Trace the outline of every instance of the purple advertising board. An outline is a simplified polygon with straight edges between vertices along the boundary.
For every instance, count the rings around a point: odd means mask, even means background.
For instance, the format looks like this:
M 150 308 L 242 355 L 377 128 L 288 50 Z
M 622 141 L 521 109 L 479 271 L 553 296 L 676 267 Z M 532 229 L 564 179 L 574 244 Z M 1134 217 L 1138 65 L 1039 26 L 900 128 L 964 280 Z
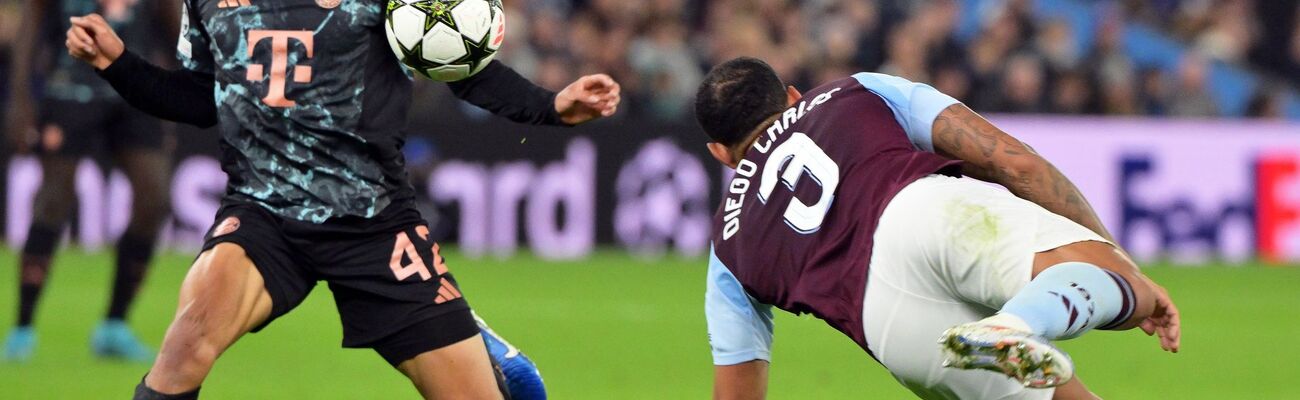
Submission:
M 470 255 L 507 256 L 526 249 L 547 258 L 564 259 L 584 257 L 600 245 L 611 245 L 650 256 L 672 252 L 690 256 L 699 255 L 707 248 L 711 215 L 727 172 L 703 152 L 703 141 L 693 125 L 610 121 L 568 132 L 471 119 L 456 122 L 456 133 L 414 134 L 412 148 L 432 148 L 431 154 L 410 154 L 413 182 L 423 195 L 422 207 L 443 240 L 455 242 Z M 1031 117 L 995 117 L 993 122 L 1028 143 L 1054 163 L 1079 186 L 1118 239 L 1140 260 L 1164 259 L 1182 263 L 1260 258 L 1281 264 L 1300 260 L 1300 125 L 1262 122 Z M 210 148 L 202 147 L 178 155 L 172 188 L 173 216 L 164 232 L 163 244 L 177 250 L 193 251 L 212 222 L 226 180 Z M 78 212 L 68 234 L 69 241 L 91 249 L 103 246 L 122 232 L 129 217 L 130 189 L 122 174 L 88 158 L 77 173 Z M 40 165 L 32 157 L 14 157 L 4 165 L 4 241 L 14 249 L 23 242 L 29 222 L 32 197 L 40 180 Z

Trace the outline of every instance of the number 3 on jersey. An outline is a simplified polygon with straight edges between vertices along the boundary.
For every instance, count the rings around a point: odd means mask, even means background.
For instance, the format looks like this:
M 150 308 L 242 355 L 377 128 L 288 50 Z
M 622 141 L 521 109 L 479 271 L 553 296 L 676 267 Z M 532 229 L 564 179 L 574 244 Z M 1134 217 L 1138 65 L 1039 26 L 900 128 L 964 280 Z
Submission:
M 811 234 L 819 229 L 834 200 L 834 194 L 840 178 L 838 165 L 810 138 L 806 134 L 794 131 L 786 141 L 774 149 L 764 165 L 758 195 L 759 200 L 765 205 L 776 187 L 779 173 L 779 179 L 792 192 L 802 177 L 806 174 L 821 188 L 821 194 L 816 203 L 808 205 L 793 195 L 783 215 L 786 223 L 793 229 L 802 234 Z

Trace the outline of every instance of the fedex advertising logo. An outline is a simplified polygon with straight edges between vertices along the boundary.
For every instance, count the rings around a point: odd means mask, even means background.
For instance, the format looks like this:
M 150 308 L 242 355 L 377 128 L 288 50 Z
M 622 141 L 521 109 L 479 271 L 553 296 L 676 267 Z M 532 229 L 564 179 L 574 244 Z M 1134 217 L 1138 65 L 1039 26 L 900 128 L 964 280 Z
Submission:
M 1140 261 L 1167 260 L 1182 264 L 1258 259 L 1273 264 L 1300 264 L 1300 126 L 1232 121 L 1187 121 L 1004 117 L 993 119 L 1001 128 L 1027 142 L 1068 176 L 1081 190 L 1120 243 Z M 581 136 L 561 145 L 558 156 L 547 159 L 456 159 L 443 162 L 427 174 L 425 200 L 454 211 L 445 216 L 455 224 L 460 247 L 470 255 L 508 256 L 524 246 L 544 258 L 574 258 L 588 256 L 601 241 L 649 256 L 671 252 L 698 256 L 707 246 L 715 203 L 709 197 L 721 187 L 717 166 L 670 139 L 655 139 L 642 143 L 598 143 Z M 178 162 L 171 187 L 173 217 L 162 233 L 161 245 L 192 252 L 211 226 L 226 182 L 217 160 L 207 156 L 192 156 Z M 71 241 L 90 249 L 108 245 L 126 228 L 132 195 L 126 177 L 88 160 L 81 163 L 76 177 L 77 216 L 68 231 Z M 33 198 L 42 177 L 39 162 L 31 156 L 13 158 L 6 167 L 4 242 L 13 249 L 21 247 L 30 223 Z
M 1300 260 L 1300 152 L 1286 153 L 1264 154 L 1256 160 L 1256 192 L 1257 236 L 1256 240 L 1258 254 L 1262 260 L 1273 263 Z
M 1186 196 L 1175 194 L 1159 200 L 1144 199 L 1137 195 L 1143 185 L 1160 177 L 1161 172 L 1156 155 L 1126 156 L 1121 159 L 1121 174 L 1119 183 L 1121 222 L 1114 232 L 1126 248 L 1136 249 L 1146 256 L 1162 256 L 1190 261 L 1207 257 L 1238 260 L 1256 255 L 1263 260 L 1276 263 L 1300 258 L 1300 197 L 1295 189 L 1300 188 L 1300 155 L 1277 154 L 1258 158 L 1252 165 L 1255 177 L 1254 190 L 1223 198 L 1216 204 L 1198 205 Z M 1160 254 L 1150 254 L 1153 245 Z
M 999 126 L 1033 146 L 1077 184 L 1120 243 L 1137 258 L 1144 261 L 1164 260 L 1189 264 L 1216 260 L 1245 261 L 1256 258 L 1271 263 L 1300 263 L 1300 201 L 1300 127 L 1294 125 L 1241 121 L 1072 119 L 1006 117 L 994 120 Z

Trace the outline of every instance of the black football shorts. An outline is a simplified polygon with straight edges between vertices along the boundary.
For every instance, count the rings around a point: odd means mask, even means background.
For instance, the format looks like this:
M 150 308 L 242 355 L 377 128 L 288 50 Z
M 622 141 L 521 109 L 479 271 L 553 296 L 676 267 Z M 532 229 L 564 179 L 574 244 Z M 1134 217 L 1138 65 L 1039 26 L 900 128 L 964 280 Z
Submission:
M 35 151 L 39 154 L 62 155 L 78 157 L 92 155 L 105 150 L 113 152 L 131 149 L 170 151 L 173 139 L 162 130 L 160 121 L 119 101 L 93 101 L 84 103 L 69 101 L 48 99 L 41 102 L 38 139 Z
M 318 224 L 282 218 L 259 205 L 228 201 L 218 212 L 214 225 L 205 238 L 204 252 L 221 243 L 232 243 L 241 246 L 262 276 L 272 301 L 272 310 L 268 320 L 252 331 L 257 332 L 301 303 L 318 281 L 326 281 L 333 294 L 343 327 L 343 347 L 373 348 L 391 364 L 396 365 L 421 353 L 447 346 L 471 337 L 479 332 L 470 310 L 435 243 L 428 239 L 428 229 L 417 211 L 410 207 L 392 206 L 373 218 L 339 218 Z

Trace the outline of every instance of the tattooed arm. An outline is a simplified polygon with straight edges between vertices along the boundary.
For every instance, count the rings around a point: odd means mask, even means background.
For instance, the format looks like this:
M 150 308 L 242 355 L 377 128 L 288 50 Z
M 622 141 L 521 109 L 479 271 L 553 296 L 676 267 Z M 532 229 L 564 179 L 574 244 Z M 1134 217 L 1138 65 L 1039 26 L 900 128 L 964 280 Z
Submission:
M 962 104 L 954 104 L 942 111 L 934 122 L 932 130 L 934 151 L 943 156 L 964 161 L 963 171 L 965 175 L 1004 186 L 1017 196 L 1033 202 L 1054 213 L 1067 217 L 1113 242 L 1113 238 L 1076 186 L 1063 175 L 1058 169 L 1027 145 L 1002 131 Z

